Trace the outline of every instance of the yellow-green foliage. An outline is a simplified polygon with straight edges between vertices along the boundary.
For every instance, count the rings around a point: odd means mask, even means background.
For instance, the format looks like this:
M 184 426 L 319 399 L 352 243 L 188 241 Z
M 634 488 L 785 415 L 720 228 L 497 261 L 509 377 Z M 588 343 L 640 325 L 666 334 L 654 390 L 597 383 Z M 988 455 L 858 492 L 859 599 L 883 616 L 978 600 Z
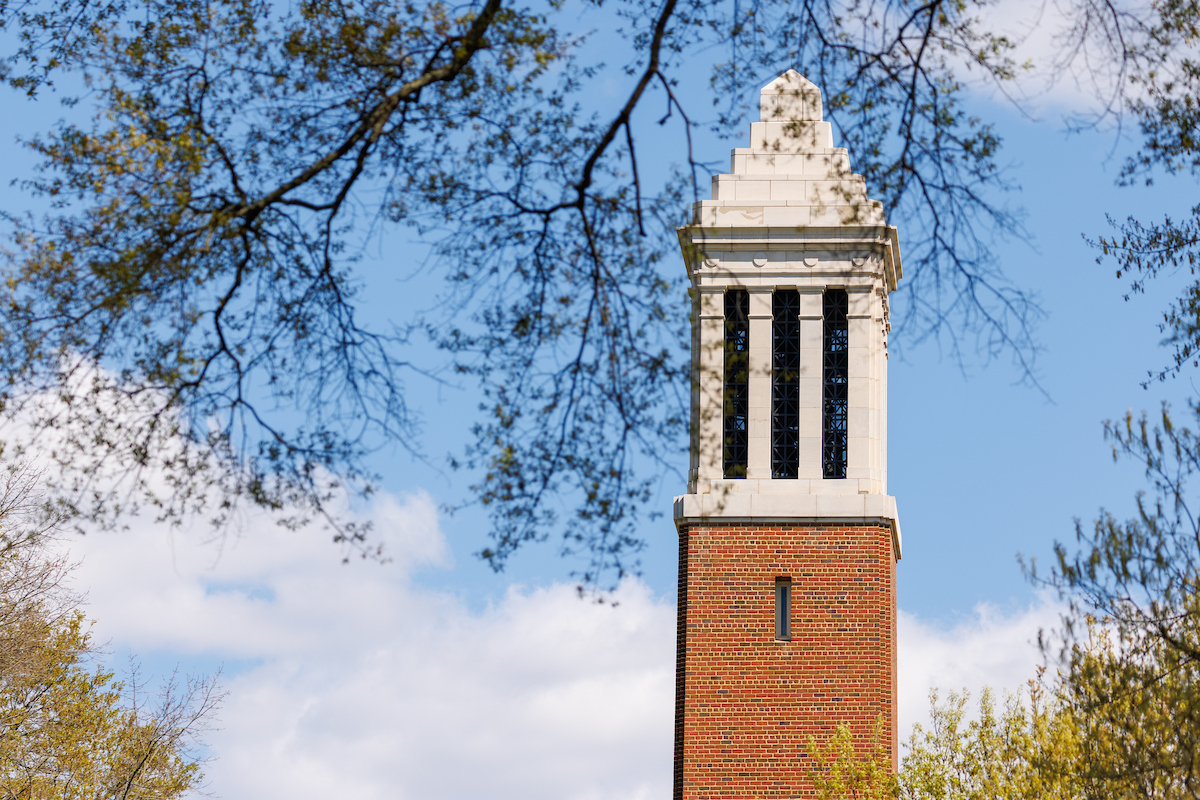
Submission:
M 844 724 L 838 727 L 832 737 L 822 744 L 810 738 L 809 745 L 817 765 L 811 776 L 819 800 L 892 800 L 899 794 L 899 787 L 887 753 L 876 730 L 871 754 L 867 757 L 855 750 L 852 731 Z
M 999 710 L 991 690 L 985 690 L 980 697 L 977 717 L 968 719 L 968 693 L 952 693 L 940 704 L 936 692 L 931 695 L 931 715 L 928 729 L 916 724 L 909 740 L 900 775 L 901 797 L 907 800 L 989 800 L 996 798 L 1053 800 L 1075 796 L 1067 767 L 1077 761 L 1080 742 L 1072 717 L 1058 700 L 1047 697 L 1034 682 L 1024 697 L 1009 695 Z
M 1167 800 L 1197 797 L 1197 698 L 1200 682 L 1195 663 L 1153 637 L 1118 644 L 1111 628 L 1092 618 L 1087 618 L 1087 636 L 1072 648 L 1069 661 L 1049 688 L 1032 680 L 1025 695 L 1008 696 L 1000 709 L 990 691 L 983 691 L 975 717 L 968 718 L 968 695 L 951 693 L 944 703 L 932 694 L 930 727 L 915 726 L 899 776 L 902 800 L 1094 800 L 1114 799 Z
M 197 759 L 191 752 L 192 736 L 215 703 L 211 680 L 194 685 L 182 700 L 169 691 L 153 709 L 146 706 L 129 685 L 115 679 L 114 673 L 94 664 L 89 623 L 61 582 L 70 569 L 63 559 L 48 556 L 38 544 L 28 544 L 0 553 L 0 800 L 35 800 L 102 799 L 143 800 L 179 797 L 199 785 L 202 777 Z
M 1128 637 L 1088 619 L 1088 639 L 1074 649 L 1071 670 L 1064 691 L 1064 701 L 1068 706 L 1082 742 L 1075 770 L 1084 786 L 1085 796 L 1168 800 L 1179 797 L 1195 798 L 1200 791 L 1200 671 L 1194 657 L 1157 636 Z

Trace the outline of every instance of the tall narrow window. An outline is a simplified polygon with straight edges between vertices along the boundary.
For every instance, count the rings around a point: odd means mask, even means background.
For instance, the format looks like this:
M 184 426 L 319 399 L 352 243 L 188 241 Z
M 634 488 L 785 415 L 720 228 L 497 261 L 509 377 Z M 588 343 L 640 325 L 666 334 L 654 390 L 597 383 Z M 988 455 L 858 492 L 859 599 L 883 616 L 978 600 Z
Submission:
M 778 290 L 772 295 L 773 335 L 772 395 L 772 478 L 794 478 L 798 476 L 799 456 L 799 422 L 800 296 L 796 290 Z
M 726 478 L 745 478 L 747 473 L 748 362 L 749 328 L 748 322 L 749 296 L 745 290 L 728 290 L 724 296 L 724 308 L 725 326 L 724 349 L 723 473 Z
M 775 584 L 775 639 L 780 640 L 791 640 L 791 597 L 792 587 L 790 578 L 777 578 Z
M 830 289 L 825 291 L 823 301 L 824 337 L 823 392 L 823 478 L 845 478 L 847 473 L 848 415 L 848 296 L 844 289 Z

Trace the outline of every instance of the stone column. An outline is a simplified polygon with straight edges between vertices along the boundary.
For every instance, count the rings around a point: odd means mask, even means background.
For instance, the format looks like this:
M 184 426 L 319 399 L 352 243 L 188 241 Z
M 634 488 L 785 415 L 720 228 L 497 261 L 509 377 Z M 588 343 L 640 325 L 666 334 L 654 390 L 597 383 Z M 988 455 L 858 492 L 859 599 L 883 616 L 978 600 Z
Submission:
M 887 443 L 887 421 L 888 363 L 889 359 L 888 344 L 889 321 L 887 315 L 886 294 L 887 288 L 883 288 L 879 303 L 881 316 L 880 323 L 880 374 L 879 381 L 880 409 L 879 413 L 880 423 L 879 443 L 880 455 L 880 482 L 879 493 L 887 495 L 888 462 Z
M 689 493 L 695 493 L 698 474 L 699 448 L 699 440 L 697 422 L 700 418 L 700 337 L 701 333 L 700 312 L 700 294 L 695 288 L 691 288 L 688 293 L 691 301 L 690 352 L 691 361 L 690 386 L 689 467 L 687 478 Z
M 823 293 L 821 287 L 801 287 L 800 291 L 800 310 L 801 342 L 799 380 L 800 434 L 798 480 L 820 480 L 822 476 L 823 376 Z
M 870 443 L 870 484 L 867 491 L 876 493 L 880 491 L 881 468 L 882 464 L 881 441 L 881 411 L 882 401 L 880 376 L 882 367 L 882 310 L 878 291 L 873 288 L 869 293 L 870 311 L 870 371 L 871 385 L 869 421 L 870 427 L 868 432 Z
M 848 407 L 847 481 L 861 480 L 859 492 L 868 492 L 871 476 L 871 399 L 873 394 L 871 375 L 871 346 L 874 326 L 871 311 L 872 292 L 870 286 L 847 286 L 848 296 Z
M 721 287 L 701 286 L 700 291 L 699 314 L 700 339 L 699 346 L 699 415 L 697 420 L 699 457 L 697 467 L 697 480 L 702 483 L 723 478 L 723 404 L 724 338 L 724 293 Z
M 772 287 L 748 287 L 749 297 L 749 376 L 748 399 L 748 462 L 747 479 L 771 479 L 771 421 L 773 341 L 772 320 Z

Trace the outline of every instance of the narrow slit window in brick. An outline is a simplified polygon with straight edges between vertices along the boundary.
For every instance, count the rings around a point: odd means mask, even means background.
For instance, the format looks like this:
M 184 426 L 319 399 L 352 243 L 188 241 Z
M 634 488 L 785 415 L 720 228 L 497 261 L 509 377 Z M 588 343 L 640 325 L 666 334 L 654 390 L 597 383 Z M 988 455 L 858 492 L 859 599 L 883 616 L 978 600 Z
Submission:
M 777 578 L 775 582 L 775 639 L 780 640 L 791 640 L 791 599 L 792 587 L 790 578 Z

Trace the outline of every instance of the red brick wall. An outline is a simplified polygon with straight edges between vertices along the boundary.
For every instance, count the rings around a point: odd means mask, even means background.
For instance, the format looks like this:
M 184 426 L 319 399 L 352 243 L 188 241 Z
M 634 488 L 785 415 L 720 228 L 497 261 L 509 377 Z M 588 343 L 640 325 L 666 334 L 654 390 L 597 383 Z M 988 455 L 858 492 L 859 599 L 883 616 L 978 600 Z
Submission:
M 882 740 L 896 760 L 896 617 L 895 564 L 890 527 L 886 524 L 764 524 L 712 522 L 680 529 L 679 604 L 676 691 L 675 800 L 725 798 L 812 797 L 808 736 L 823 743 L 842 722 L 852 727 L 858 750 L 869 753 L 878 719 L 882 725 Z M 792 641 L 774 639 L 775 578 L 792 578 Z

